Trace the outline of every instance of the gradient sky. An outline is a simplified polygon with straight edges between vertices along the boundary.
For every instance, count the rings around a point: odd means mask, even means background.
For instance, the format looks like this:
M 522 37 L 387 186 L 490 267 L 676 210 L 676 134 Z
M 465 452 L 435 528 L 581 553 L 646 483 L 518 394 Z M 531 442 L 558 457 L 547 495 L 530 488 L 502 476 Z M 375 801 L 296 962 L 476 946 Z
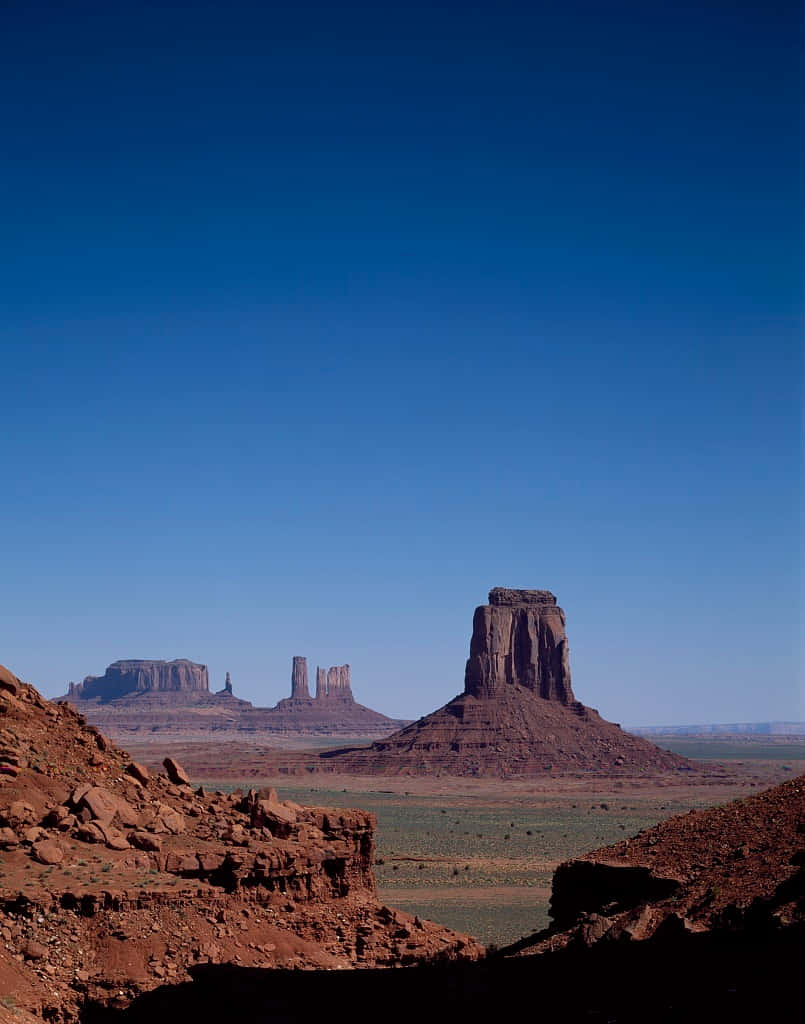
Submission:
M 328 4 L 83 2 L 68 4 L 8 3 L 2 10 L 2 162 L 0 616 L 0 660 L 51 696 L 119 658 L 189 658 L 207 663 L 216 689 L 229 669 L 237 694 L 267 705 L 289 693 L 291 656 L 306 653 L 311 667 L 350 662 L 356 699 L 389 714 L 417 718 L 461 691 L 473 611 L 493 585 L 553 589 L 567 614 L 575 695 L 625 725 L 804 719 L 800 669 L 800 268 L 798 235 L 797 3 L 640 2 Z

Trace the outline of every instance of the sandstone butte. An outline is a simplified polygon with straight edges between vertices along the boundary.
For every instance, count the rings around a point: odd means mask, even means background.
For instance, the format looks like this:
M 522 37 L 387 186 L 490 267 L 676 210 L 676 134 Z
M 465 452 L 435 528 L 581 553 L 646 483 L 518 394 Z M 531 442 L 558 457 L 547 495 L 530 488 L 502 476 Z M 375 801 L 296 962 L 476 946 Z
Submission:
M 0 1023 L 53 1022 L 57 1024 L 175 1024 L 176 1020 L 300 1022 L 374 1016 L 392 1024 L 453 1020 L 480 1024 L 532 1008 L 540 1020 L 641 1022 L 799 1020 L 801 963 L 805 940 L 805 776 L 720 807 L 679 815 L 621 842 L 567 862 L 553 876 L 550 928 L 482 958 L 473 939 L 377 903 L 372 872 L 373 818 L 362 811 L 303 807 L 281 799 L 273 789 L 227 795 L 190 786 L 179 764 L 166 757 L 166 774 L 151 775 L 66 704 L 52 704 L 0 665 Z M 417 964 L 414 971 L 337 970 Z
M 533 776 L 555 771 L 564 773 L 635 774 L 694 770 L 689 761 L 622 730 L 576 699 L 572 689 L 565 615 L 550 591 L 493 588 L 488 603 L 475 610 L 463 693 L 435 712 L 367 747 L 324 752 L 318 755 L 318 769 L 348 773 L 385 774 L 406 773 L 499 776 Z
M 117 740 L 161 733 L 200 740 L 211 735 L 250 738 L 263 734 L 359 736 L 369 739 L 385 736 L 406 723 L 388 717 L 357 702 L 352 694 L 350 665 L 317 668 L 316 694 L 310 695 L 306 657 L 295 656 L 292 664 L 291 695 L 269 708 L 259 708 L 235 696 L 229 672 L 223 688 L 215 693 L 210 688 L 208 666 L 183 659 L 171 661 L 123 660 L 109 665 L 102 676 L 87 676 L 82 683 L 71 683 L 63 699 L 75 705 L 88 720 Z

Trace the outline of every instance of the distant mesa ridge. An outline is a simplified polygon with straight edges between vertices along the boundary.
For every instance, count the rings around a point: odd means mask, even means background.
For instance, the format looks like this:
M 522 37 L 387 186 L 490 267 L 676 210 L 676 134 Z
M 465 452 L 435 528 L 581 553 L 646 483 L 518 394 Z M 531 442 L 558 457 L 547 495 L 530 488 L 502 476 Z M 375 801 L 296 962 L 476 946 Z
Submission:
M 290 696 L 282 699 L 273 707 L 257 707 L 235 696 L 229 671 L 222 690 L 210 692 L 207 666 L 184 659 L 164 661 L 142 659 L 118 661 L 110 665 L 102 676 L 88 676 L 81 684 L 69 683 L 66 699 L 77 704 L 92 722 L 118 738 L 142 731 L 153 732 L 166 731 L 182 734 L 228 731 L 252 733 L 267 732 L 362 736 L 368 739 L 387 735 L 407 722 L 390 718 L 356 702 L 352 693 L 350 665 L 317 668 L 315 697 L 310 696 L 307 663 L 305 656 L 294 656 L 292 663 Z
M 209 678 L 207 666 L 184 659 L 169 661 L 131 659 L 116 661 L 108 666 L 103 676 L 86 676 L 82 683 L 69 683 L 68 697 L 78 700 L 100 699 L 109 700 L 131 693 L 209 692 Z

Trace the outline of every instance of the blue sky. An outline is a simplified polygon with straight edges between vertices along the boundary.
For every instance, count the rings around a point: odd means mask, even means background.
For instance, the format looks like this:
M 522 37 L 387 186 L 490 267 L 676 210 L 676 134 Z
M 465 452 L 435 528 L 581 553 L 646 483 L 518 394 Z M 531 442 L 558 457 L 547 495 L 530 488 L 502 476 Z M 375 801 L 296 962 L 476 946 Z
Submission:
M 230 670 L 237 693 L 265 705 L 289 693 L 291 656 L 326 665 L 351 662 L 356 698 L 390 714 L 416 718 L 461 691 L 473 609 L 494 585 L 552 588 L 567 613 L 576 696 L 616 721 L 634 724 L 803 718 L 799 640 L 800 393 L 796 5 L 704 2 L 697 4 L 296 4 L 11 4 L 4 10 L 2 203 L 2 565 L 0 659 L 51 696 L 119 657 L 187 657 L 208 663 L 216 688 Z

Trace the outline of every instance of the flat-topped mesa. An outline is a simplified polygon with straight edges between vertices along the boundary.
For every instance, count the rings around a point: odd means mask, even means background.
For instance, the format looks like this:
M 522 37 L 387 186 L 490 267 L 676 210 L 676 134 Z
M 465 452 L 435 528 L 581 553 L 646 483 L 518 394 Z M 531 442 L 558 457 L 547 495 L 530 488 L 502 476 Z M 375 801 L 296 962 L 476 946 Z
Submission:
M 565 615 L 551 592 L 543 590 L 520 590 L 494 587 L 489 594 L 489 604 L 477 608 L 474 614 L 470 653 L 465 672 L 465 694 L 482 699 L 492 699 L 509 686 L 520 686 L 545 699 L 568 705 L 576 702 L 571 687 L 568 641 L 565 632 Z
M 292 667 L 292 686 L 291 699 L 304 700 L 310 700 L 310 696 L 308 684 L 308 677 L 306 657 L 298 656 L 294 656 Z
M 109 700 L 132 693 L 199 692 L 209 692 L 209 678 L 207 666 L 184 659 L 169 661 L 131 659 L 117 661 L 108 666 L 102 677 L 87 676 L 81 684 L 70 684 L 68 696 L 77 700 L 90 700 L 94 699 Z
M 334 666 L 329 668 L 327 674 L 327 695 L 328 699 L 339 699 L 353 701 L 353 697 L 351 689 L 350 668 L 349 664 L 341 666 Z

